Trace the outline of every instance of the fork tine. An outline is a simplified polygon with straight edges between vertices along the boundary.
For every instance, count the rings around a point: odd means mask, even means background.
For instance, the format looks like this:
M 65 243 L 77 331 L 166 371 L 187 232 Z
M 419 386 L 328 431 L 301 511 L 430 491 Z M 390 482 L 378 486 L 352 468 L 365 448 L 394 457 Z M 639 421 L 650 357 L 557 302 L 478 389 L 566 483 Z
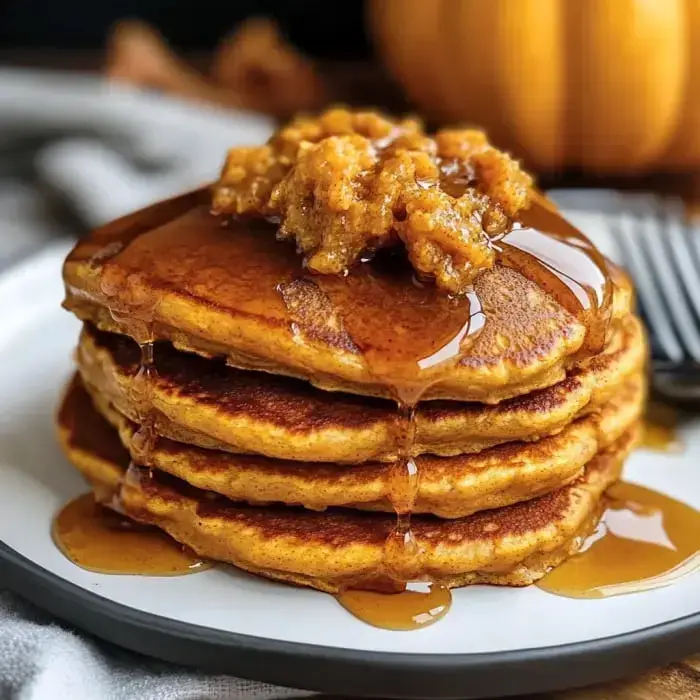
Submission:
M 684 239 L 678 237 L 677 222 L 673 227 L 669 214 L 659 207 L 640 230 L 639 244 L 648 260 L 659 291 L 662 295 L 672 323 L 676 327 L 677 335 L 688 354 L 695 362 L 700 362 L 700 335 L 696 318 L 693 313 L 684 289 L 683 280 L 673 263 L 676 257 L 673 242 L 677 247 Z M 685 261 L 692 265 L 692 259 L 688 258 L 686 253 Z
M 684 359 L 685 355 L 669 319 L 669 312 L 664 307 L 648 262 L 642 252 L 639 238 L 640 218 L 623 211 L 619 218 L 616 239 L 624 259 L 624 264 L 628 267 L 634 281 L 638 296 L 640 305 L 646 317 L 653 335 L 661 349 L 669 360 L 680 364 Z
M 683 283 L 687 297 L 695 312 L 696 318 L 700 320 L 700 259 L 696 245 L 696 239 L 700 234 L 689 225 L 685 223 L 685 206 L 681 200 L 668 200 L 665 209 L 668 233 L 668 240 L 674 261 Z

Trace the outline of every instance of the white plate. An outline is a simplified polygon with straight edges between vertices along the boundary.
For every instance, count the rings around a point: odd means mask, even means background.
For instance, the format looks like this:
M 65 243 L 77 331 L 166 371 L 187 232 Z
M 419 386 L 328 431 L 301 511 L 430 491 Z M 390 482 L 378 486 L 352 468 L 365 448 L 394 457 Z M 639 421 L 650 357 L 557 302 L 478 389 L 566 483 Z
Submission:
M 147 653 L 276 682 L 339 693 L 442 697 L 529 691 L 588 682 L 617 675 L 700 650 L 700 575 L 691 575 L 672 586 L 643 593 L 600 600 L 576 600 L 550 595 L 536 588 L 514 589 L 480 586 L 456 590 L 451 614 L 434 626 L 410 633 L 383 631 L 356 620 L 326 594 L 272 583 L 226 567 L 176 579 L 99 575 L 74 566 L 52 544 L 49 529 L 52 516 L 65 501 L 85 490 L 85 485 L 58 451 L 52 423 L 59 393 L 72 371 L 71 357 L 80 324 L 59 306 L 63 293 L 59 270 L 68 245 L 56 245 L 0 279 L 0 538 L 6 546 L 0 552 L 2 580 L 47 608 L 102 636 Z M 626 479 L 660 490 L 700 509 L 700 420 L 682 429 L 687 449 L 679 455 L 635 451 L 626 468 Z

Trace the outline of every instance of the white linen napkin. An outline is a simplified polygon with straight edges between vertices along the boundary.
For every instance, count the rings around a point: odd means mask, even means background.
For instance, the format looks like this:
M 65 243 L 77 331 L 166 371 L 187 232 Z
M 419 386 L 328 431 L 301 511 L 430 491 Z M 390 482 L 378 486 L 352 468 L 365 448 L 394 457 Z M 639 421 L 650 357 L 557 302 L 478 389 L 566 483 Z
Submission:
M 21 700 L 154 700 L 266 700 L 309 696 L 308 692 L 289 689 L 222 675 L 210 675 L 145 658 L 94 641 L 66 628 L 31 606 L 6 593 L 0 593 L 0 697 Z
M 97 225 L 152 202 L 198 187 L 215 179 L 230 146 L 264 143 L 271 131 L 273 122 L 264 116 L 187 102 L 163 95 L 110 84 L 95 76 L 0 68 L 0 156 L 14 144 L 21 143 L 33 148 L 32 164 L 38 185 L 47 185 L 68 198 L 89 227 Z

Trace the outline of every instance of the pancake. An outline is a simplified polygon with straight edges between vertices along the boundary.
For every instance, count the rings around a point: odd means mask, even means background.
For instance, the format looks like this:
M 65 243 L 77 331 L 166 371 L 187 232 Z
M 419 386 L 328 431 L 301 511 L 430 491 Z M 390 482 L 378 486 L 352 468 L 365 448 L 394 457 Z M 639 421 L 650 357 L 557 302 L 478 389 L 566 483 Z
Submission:
M 79 370 L 92 395 L 101 394 L 131 421 L 139 422 L 140 412 L 151 409 L 157 413 L 156 431 L 170 439 L 207 448 L 243 453 L 255 453 L 281 459 L 335 462 L 393 461 L 397 454 L 396 407 L 390 402 L 340 393 L 323 392 L 300 380 L 233 369 L 224 363 L 177 351 L 166 343 L 157 344 L 154 352 L 158 373 L 139 378 L 150 385 L 135 396 L 131 386 L 139 365 L 139 347 L 127 337 L 99 331 L 88 325 L 82 331 L 77 357 Z M 631 375 L 640 371 L 646 356 L 646 344 L 639 321 L 630 315 L 623 319 L 605 352 L 571 371 L 564 381 L 548 388 L 493 405 L 437 401 L 419 404 L 414 454 L 430 453 L 445 456 L 477 452 L 500 443 L 521 440 L 534 440 L 559 432 L 577 416 L 596 410 L 620 389 Z
M 477 454 L 448 457 L 423 456 L 417 459 L 420 478 L 413 512 L 428 512 L 444 518 L 463 517 L 477 511 L 508 505 L 547 493 L 563 486 L 580 476 L 587 462 L 617 439 L 638 421 L 644 406 L 645 379 L 638 375 L 629 379 L 616 396 L 597 413 L 575 421 L 555 436 L 532 443 L 513 443 L 493 448 Z M 97 410 L 118 430 L 123 444 L 130 451 L 133 461 L 166 472 L 202 489 L 219 493 L 232 500 L 260 504 L 276 502 L 319 510 L 340 506 L 394 512 L 388 497 L 392 488 L 393 466 L 376 462 L 352 466 L 321 463 L 274 460 L 259 456 L 245 456 L 194 447 L 165 439 L 158 440 L 145 458 L 131 443 L 138 426 L 110 407 L 102 395 L 94 395 L 94 409 L 77 377 L 65 400 L 75 405 L 68 412 L 79 416 Z
M 332 280 L 309 280 L 293 247 L 275 241 L 275 226 L 267 223 L 245 221 L 229 222 L 228 228 L 209 213 L 208 192 L 200 191 L 163 203 L 99 229 L 77 245 L 64 264 L 65 307 L 104 330 L 171 341 L 176 347 L 209 356 L 223 355 L 232 366 L 300 377 L 326 389 L 389 397 L 387 384 L 378 382 L 367 361 L 345 329 L 343 318 L 320 285 L 338 284 Z M 468 351 L 448 374 L 432 366 L 423 372 L 425 381 L 436 380 L 423 397 L 494 403 L 562 381 L 568 368 L 576 362 L 586 336 L 586 326 L 538 286 L 513 269 L 498 265 L 480 275 L 474 285 L 474 294 L 479 300 L 487 320 Z M 400 308 L 412 285 L 382 277 L 384 294 L 369 294 L 354 306 L 355 313 L 392 322 L 386 308 Z M 614 283 L 613 316 L 620 318 L 630 311 L 631 286 L 619 272 L 611 276 Z M 362 270 L 348 277 L 354 285 L 362 285 Z M 435 328 L 430 327 L 420 337 L 430 337 Z M 439 327 L 441 319 L 435 318 L 431 326 Z
M 345 585 L 384 587 L 389 583 L 382 571 L 384 541 L 395 525 L 392 515 L 335 509 L 321 513 L 298 508 L 237 505 L 223 497 L 194 488 L 177 479 L 138 467 L 127 468 L 130 459 L 115 430 L 95 412 L 80 420 L 70 413 L 70 402 L 65 402 L 59 417 L 59 436 L 66 455 L 93 485 L 100 500 L 119 492 L 119 501 L 128 516 L 159 527 L 203 557 L 232 564 L 259 575 L 335 593 Z M 634 428 L 588 463 L 583 476 L 567 487 L 526 502 L 454 520 L 441 520 L 428 515 L 413 517 L 412 531 L 423 552 L 424 574 L 451 587 L 480 583 L 520 586 L 530 584 L 579 549 L 601 514 L 603 490 L 618 478 L 622 463 L 634 444 L 637 432 Z

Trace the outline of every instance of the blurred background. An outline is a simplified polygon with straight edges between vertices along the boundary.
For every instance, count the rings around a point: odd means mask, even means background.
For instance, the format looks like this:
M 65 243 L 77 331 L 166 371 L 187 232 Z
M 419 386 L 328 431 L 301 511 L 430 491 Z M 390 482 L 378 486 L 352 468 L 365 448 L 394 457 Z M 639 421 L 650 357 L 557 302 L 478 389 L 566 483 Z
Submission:
M 35 0 L 31 2 L 5 1 L 0 7 L 0 38 L 3 48 L 16 49 L 45 48 L 49 47 L 73 51 L 103 49 L 110 32 L 116 22 L 125 18 L 138 18 L 153 25 L 179 51 L 207 54 L 239 23 L 251 16 L 274 17 L 292 42 L 309 54 L 318 57 L 353 58 L 364 57 L 369 53 L 364 24 L 362 0 L 345 0 L 338 2 L 323 0 L 234 0 L 228 4 L 209 0 L 113 0 L 97 3 L 68 0 L 58 4 L 49 0 Z
M 700 0 L 342 0 L 231 0 L 127 0 L 93 3 L 70 0 L 4 0 L 0 5 L 0 219 L 3 223 L 0 263 L 10 261 L 60 235 L 75 235 L 141 205 L 215 179 L 227 147 L 264 140 L 276 123 L 299 111 L 316 111 L 331 103 L 377 106 L 390 112 L 416 111 L 432 126 L 463 124 L 483 126 L 496 144 L 511 151 L 535 171 L 542 186 L 609 187 L 673 191 L 694 202 L 700 153 Z

